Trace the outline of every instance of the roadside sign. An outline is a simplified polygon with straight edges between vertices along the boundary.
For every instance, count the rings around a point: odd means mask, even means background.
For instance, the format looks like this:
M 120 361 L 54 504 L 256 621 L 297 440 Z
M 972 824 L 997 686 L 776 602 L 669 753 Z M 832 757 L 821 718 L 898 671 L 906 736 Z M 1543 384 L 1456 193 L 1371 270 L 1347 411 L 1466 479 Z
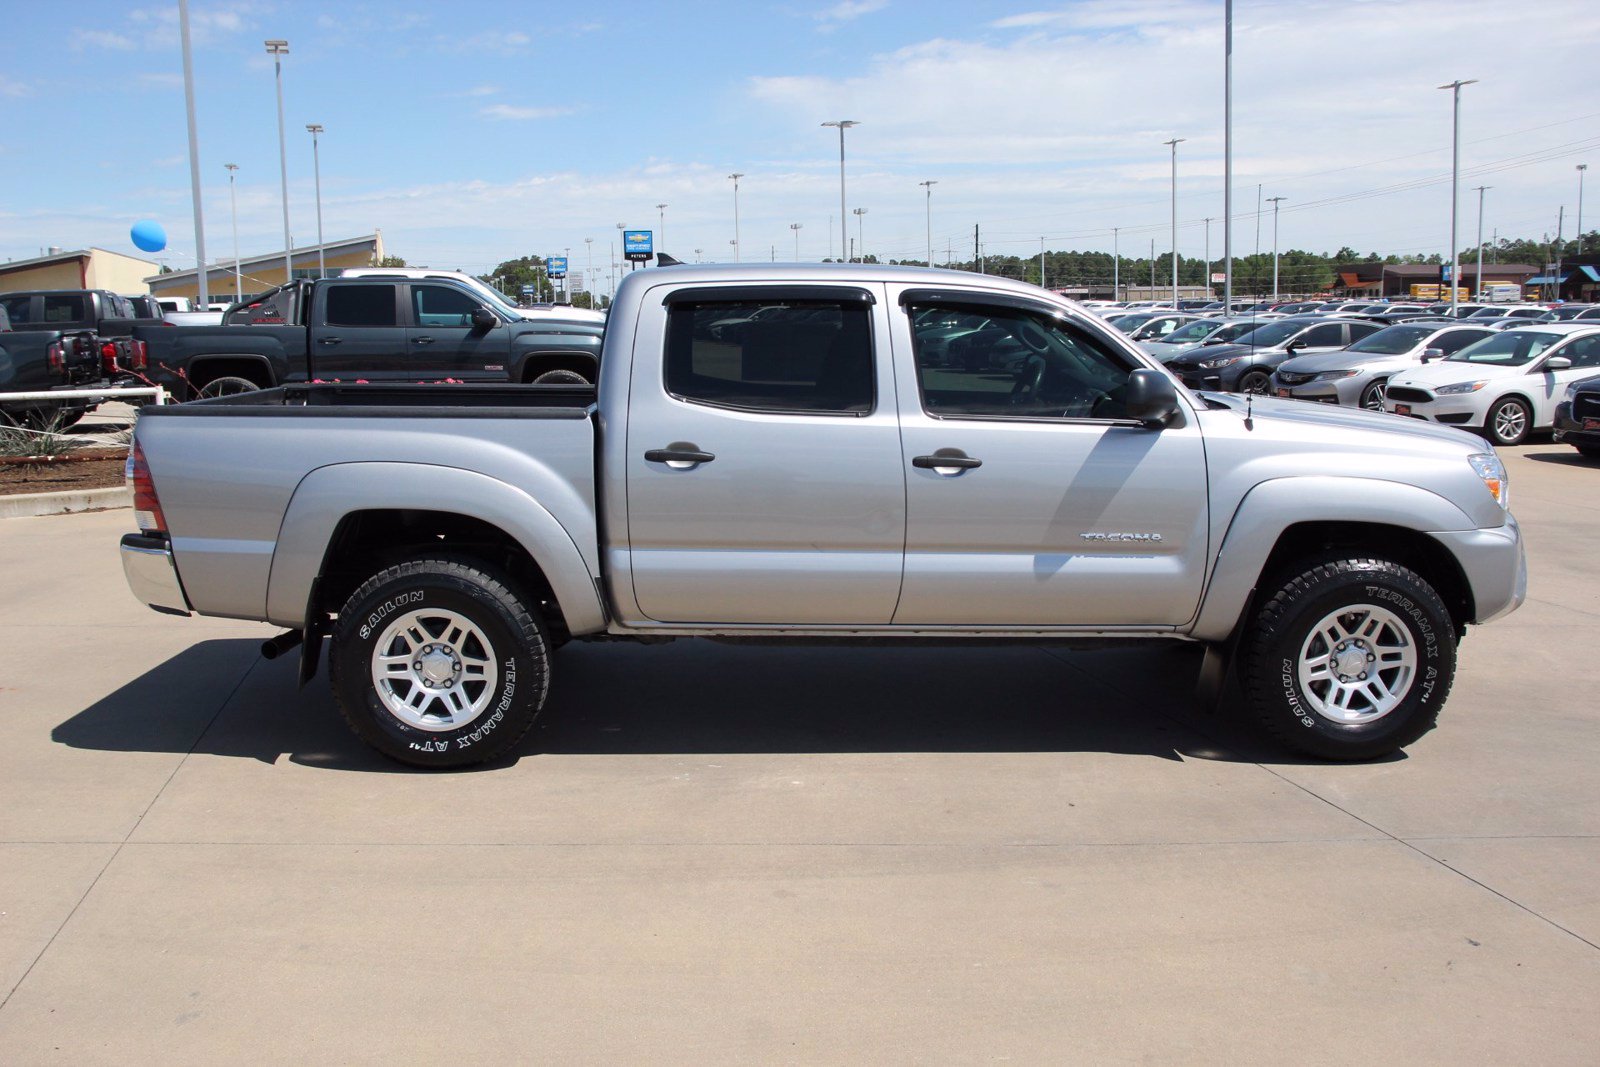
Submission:
M 624 230 L 623 237 L 625 258 L 630 261 L 647 261 L 653 257 L 653 232 L 646 230 Z
M 552 256 L 547 258 L 547 275 L 553 279 L 561 279 L 566 277 L 568 260 L 566 256 Z
M 536 290 L 535 286 L 531 285 L 523 285 L 520 289 L 521 295 L 530 296 L 535 294 Z
M 1227 278 L 1226 274 L 1221 272 L 1213 272 L 1210 276 L 1210 281 L 1213 283 L 1222 283 L 1226 282 Z

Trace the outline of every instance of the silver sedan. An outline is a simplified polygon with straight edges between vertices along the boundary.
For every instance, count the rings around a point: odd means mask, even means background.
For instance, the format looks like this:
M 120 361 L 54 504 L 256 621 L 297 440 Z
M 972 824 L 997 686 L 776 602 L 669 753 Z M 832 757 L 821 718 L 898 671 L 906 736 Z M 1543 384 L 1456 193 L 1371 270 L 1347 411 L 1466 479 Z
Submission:
M 1445 324 L 1412 322 L 1391 326 L 1372 334 L 1342 350 L 1292 358 L 1280 365 L 1274 373 L 1269 388 L 1275 396 L 1351 406 L 1382 412 L 1387 381 L 1396 373 L 1454 352 L 1492 333 L 1485 325 L 1468 325 L 1457 320 L 1445 320 Z

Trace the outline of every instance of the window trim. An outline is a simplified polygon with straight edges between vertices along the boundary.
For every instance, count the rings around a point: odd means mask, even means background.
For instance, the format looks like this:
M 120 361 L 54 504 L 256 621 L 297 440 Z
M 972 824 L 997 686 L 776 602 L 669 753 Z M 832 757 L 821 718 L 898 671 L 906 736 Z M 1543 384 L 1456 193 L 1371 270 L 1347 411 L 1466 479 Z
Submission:
M 876 302 L 870 292 L 860 288 L 823 285 L 798 285 L 794 286 L 754 286 L 702 287 L 674 290 L 663 297 L 662 304 L 666 311 L 660 383 L 663 391 L 670 399 L 684 404 L 756 416 L 770 416 L 863 419 L 878 413 L 881 399 L 878 383 L 879 346 L 871 308 Z M 667 379 L 670 366 L 670 346 L 673 340 L 672 317 L 683 306 L 755 303 L 765 301 L 781 304 L 812 304 L 837 307 L 846 312 L 859 308 L 866 321 L 872 392 L 869 407 L 864 411 L 833 411 L 805 409 L 756 408 L 686 396 L 672 389 Z
M 993 315 L 989 307 L 1044 314 L 1098 342 L 1103 350 L 1127 365 L 1127 373 L 1147 368 L 1118 350 L 1114 344 L 1106 344 L 1074 316 L 1063 309 L 1036 300 L 1004 293 L 964 293 L 941 289 L 907 289 L 900 294 L 899 303 L 910 337 L 919 409 L 925 417 L 939 421 L 966 421 L 983 422 L 1142 427 L 1140 420 L 1128 418 L 1100 418 L 1089 416 L 1014 415 L 936 412 L 929 410 L 918 358 L 919 344 L 911 317 L 911 307 L 937 306 L 963 308 L 979 314 Z

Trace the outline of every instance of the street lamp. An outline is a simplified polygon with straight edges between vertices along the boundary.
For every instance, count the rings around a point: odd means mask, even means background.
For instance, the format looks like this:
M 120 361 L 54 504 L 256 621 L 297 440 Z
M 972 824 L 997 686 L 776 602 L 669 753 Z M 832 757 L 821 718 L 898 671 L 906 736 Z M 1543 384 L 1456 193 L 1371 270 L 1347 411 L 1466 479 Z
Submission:
M 595 305 L 593 290 L 596 283 L 592 263 L 592 253 L 593 237 L 585 237 L 586 251 L 586 274 L 589 287 L 591 307 Z
M 1174 310 L 1178 309 L 1178 268 L 1176 222 L 1176 145 L 1187 139 L 1181 138 L 1174 138 L 1165 143 L 1171 150 L 1171 235 L 1172 257 L 1172 297 Z
M 1113 227 L 1114 250 L 1113 257 L 1114 261 L 1113 292 L 1112 298 L 1114 302 L 1120 300 L 1120 256 L 1118 239 L 1119 228 Z
M 270 39 L 263 42 L 267 53 L 273 56 L 275 75 L 278 127 L 280 147 L 280 174 L 282 197 L 282 210 L 285 252 L 286 284 L 293 280 L 292 255 L 288 203 L 287 182 L 286 147 L 281 70 L 281 57 L 290 53 L 288 41 L 280 39 Z
M 858 220 L 858 243 L 859 257 L 861 262 L 865 263 L 864 224 L 864 217 L 868 209 L 859 207 L 852 210 Z
M 1583 209 L 1584 175 L 1588 167 L 1588 164 L 1579 164 L 1575 166 L 1579 176 L 1579 187 L 1577 211 L 1577 235 L 1578 247 L 1577 251 L 1579 255 L 1583 254 L 1584 247 L 1582 221 Z
M 746 175 L 741 172 L 736 172 L 727 176 L 733 183 L 733 199 L 735 236 L 730 242 L 734 250 L 736 263 L 741 261 L 739 238 L 740 225 L 739 220 L 739 179 Z
M 1212 283 L 1210 265 L 1209 253 L 1210 225 L 1213 219 L 1208 216 L 1205 220 L 1205 254 L 1204 281 L 1208 296 L 1213 296 L 1214 292 L 1211 288 Z
M 1478 253 L 1477 262 L 1476 295 L 1480 300 L 1483 290 L 1483 281 L 1482 277 L 1484 248 L 1482 236 L 1484 213 L 1484 194 L 1486 190 L 1493 187 L 1485 186 L 1480 186 L 1475 188 L 1479 193 L 1479 208 L 1477 238 L 1477 249 Z
M 305 129 L 312 134 L 314 153 L 314 166 L 318 245 L 318 269 L 319 277 L 326 277 L 320 189 L 320 174 L 319 135 L 325 130 L 321 124 L 308 124 Z
M 664 235 L 664 211 L 668 204 L 659 202 L 656 206 L 658 210 L 658 239 L 656 245 L 658 252 L 663 249 L 665 244 Z
M 926 189 L 925 207 L 927 242 L 927 266 L 932 267 L 931 217 L 931 186 L 937 184 L 937 180 L 928 180 L 917 183 Z
M 1267 200 L 1273 204 L 1274 215 L 1273 234 L 1273 299 L 1275 303 L 1279 298 L 1279 261 L 1278 238 L 1278 225 L 1279 203 L 1288 198 L 1281 196 L 1276 196 Z
M 847 231 L 845 177 L 845 129 L 861 124 L 855 120 L 838 120 L 821 123 L 822 127 L 835 127 L 839 130 L 840 158 L 841 251 L 846 251 L 849 245 Z M 846 252 L 846 262 L 850 257 Z
M 209 271 L 206 255 L 197 128 L 195 113 L 195 98 L 188 0 L 179 0 L 179 15 L 182 61 L 185 96 L 188 151 L 197 267 L 197 294 L 202 308 L 209 303 L 208 277 Z
M 1457 240 L 1459 179 L 1459 112 L 1460 90 L 1463 86 L 1477 83 L 1476 79 L 1454 81 L 1436 88 L 1452 90 L 1453 96 L 1453 141 L 1450 252 L 1451 271 L 1450 280 L 1450 294 L 1451 316 L 1455 318 L 1458 308 L 1458 290 L 1459 268 Z
M 797 222 L 790 224 L 790 229 L 794 232 L 795 250 L 795 261 L 799 262 L 800 258 L 799 239 L 799 232 L 803 225 Z
M 227 163 L 225 167 L 229 173 L 230 200 L 232 219 L 233 240 L 235 255 L 236 301 L 242 302 L 242 276 L 237 227 L 237 214 L 235 180 L 235 172 L 239 169 L 237 164 Z

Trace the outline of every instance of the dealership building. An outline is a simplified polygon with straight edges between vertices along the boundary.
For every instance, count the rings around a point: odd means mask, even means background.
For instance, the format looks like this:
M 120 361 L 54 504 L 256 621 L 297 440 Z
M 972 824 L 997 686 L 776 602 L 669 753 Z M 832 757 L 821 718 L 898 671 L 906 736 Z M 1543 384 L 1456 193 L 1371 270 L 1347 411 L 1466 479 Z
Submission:
M 160 266 L 155 262 L 99 248 L 92 247 L 71 251 L 53 247 L 39 257 L 0 263 L 0 291 L 10 292 L 51 289 L 102 289 L 125 295 L 142 295 L 147 291 L 146 278 Z

